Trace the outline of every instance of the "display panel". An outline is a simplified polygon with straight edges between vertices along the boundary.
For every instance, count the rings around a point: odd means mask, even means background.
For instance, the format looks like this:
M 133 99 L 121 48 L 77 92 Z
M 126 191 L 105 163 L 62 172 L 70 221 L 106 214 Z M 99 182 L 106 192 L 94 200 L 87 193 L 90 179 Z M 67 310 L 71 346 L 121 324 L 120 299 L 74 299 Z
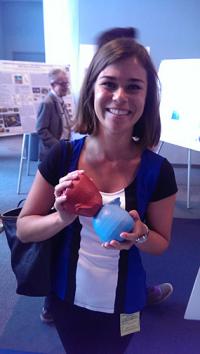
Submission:
M 200 151 L 200 59 L 178 59 L 174 60 L 162 60 L 158 73 L 161 84 L 161 102 L 160 109 L 162 129 L 161 134 L 161 141 L 173 144 L 194 150 Z
M 48 74 L 51 69 L 56 68 L 61 68 L 66 70 L 70 82 L 71 82 L 70 73 L 70 66 L 51 65 L 43 63 L 12 61 L 0 61 L 0 137 L 4 136 L 35 132 L 35 128 L 38 106 L 48 93 L 50 89 Z M 67 105 L 70 116 L 73 114 L 73 102 L 70 87 L 68 93 L 64 99 Z

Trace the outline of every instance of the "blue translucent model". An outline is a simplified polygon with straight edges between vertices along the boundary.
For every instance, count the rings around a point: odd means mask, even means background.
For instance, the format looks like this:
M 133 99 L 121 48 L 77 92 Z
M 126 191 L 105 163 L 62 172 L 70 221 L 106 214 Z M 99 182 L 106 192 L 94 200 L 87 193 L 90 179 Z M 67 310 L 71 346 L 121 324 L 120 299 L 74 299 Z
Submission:
M 134 221 L 128 212 L 120 207 L 120 198 L 116 198 L 111 202 L 103 206 L 100 210 L 93 218 L 93 226 L 102 243 L 106 242 L 110 242 L 112 240 L 116 240 L 121 242 L 124 240 L 119 236 L 123 232 L 129 232 L 133 230 L 134 225 Z

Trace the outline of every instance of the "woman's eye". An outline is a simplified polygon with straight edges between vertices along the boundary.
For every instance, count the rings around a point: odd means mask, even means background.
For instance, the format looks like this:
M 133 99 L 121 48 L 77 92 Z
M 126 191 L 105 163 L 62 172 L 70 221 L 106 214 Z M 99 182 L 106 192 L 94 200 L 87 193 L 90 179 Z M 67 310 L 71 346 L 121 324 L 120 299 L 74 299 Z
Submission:
M 135 92 L 141 90 L 141 89 L 140 85 L 136 84 L 131 84 L 127 86 L 127 91 L 131 92 L 131 91 Z
M 106 88 L 111 89 L 109 90 L 114 90 L 116 88 L 116 84 L 114 82 L 110 82 L 106 81 L 108 82 L 103 82 L 102 85 L 103 86 Z

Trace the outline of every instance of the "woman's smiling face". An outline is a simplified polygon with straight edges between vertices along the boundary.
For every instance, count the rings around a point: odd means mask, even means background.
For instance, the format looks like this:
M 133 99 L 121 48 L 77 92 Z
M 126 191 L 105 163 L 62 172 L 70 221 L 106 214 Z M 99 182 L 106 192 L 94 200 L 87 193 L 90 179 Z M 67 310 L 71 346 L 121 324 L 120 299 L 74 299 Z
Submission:
M 131 57 L 114 63 L 106 67 L 98 76 L 94 88 L 94 109 L 99 121 L 99 129 L 109 131 L 109 132 L 118 134 L 127 131 L 132 134 L 133 125 L 134 126 L 140 118 L 143 112 L 145 104 L 147 89 L 147 76 L 146 71 L 135 57 Z

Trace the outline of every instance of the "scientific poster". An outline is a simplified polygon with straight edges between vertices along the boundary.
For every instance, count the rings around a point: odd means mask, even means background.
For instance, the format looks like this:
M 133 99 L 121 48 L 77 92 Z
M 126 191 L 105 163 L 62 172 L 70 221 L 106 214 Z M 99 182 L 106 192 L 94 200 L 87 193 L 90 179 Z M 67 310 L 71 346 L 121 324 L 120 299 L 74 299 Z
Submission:
M 158 73 L 161 84 L 161 102 L 160 109 L 162 129 L 161 136 L 161 141 L 173 144 L 193 150 L 200 151 L 200 73 L 200 59 L 178 59 L 174 60 L 162 60 Z
M 31 133 L 35 131 L 35 126 L 38 107 L 40 103 L 48 93 L 50 89 L 48 77 L 49 71 L 54 68 L 63 68 L 63 66 L 57 65 L 51 65 L 43 63 L 11 61 L 0 61 L 0 137 L 4 136 L 21 134 L 24 133 Z M 72 115 L 74 110 L 72 95 L 70 89 L 67 95 L 64 98 L 68 108 L 69 114 Z M 66 71 L 70 82 L 70 67 L 68 65 L 64 67 Z

